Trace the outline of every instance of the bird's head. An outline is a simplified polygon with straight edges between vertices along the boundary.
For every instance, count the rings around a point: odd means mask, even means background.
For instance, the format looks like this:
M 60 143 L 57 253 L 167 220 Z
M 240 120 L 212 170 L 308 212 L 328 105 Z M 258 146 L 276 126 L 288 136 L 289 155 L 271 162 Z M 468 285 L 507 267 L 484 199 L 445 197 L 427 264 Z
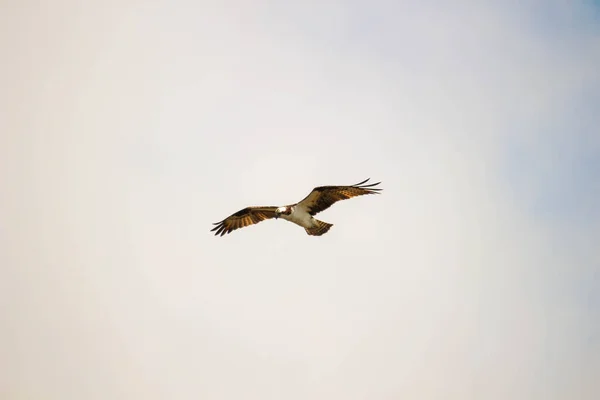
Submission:
M 278 218 L 282 215 L 290 215 L 291 213 L 291 208 L 289 207 L 284 206 L 277 208 L 275 214 L 275 218 Z

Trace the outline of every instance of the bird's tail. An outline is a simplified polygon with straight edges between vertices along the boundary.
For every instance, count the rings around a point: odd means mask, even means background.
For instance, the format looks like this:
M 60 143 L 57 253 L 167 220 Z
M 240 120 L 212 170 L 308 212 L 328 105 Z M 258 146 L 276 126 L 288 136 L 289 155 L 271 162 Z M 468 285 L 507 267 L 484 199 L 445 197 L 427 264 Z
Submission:
M 305 228 L 306 231 L 308 235 L 315 236 L 320 236 L 324 234 L 329 231 L 329 229 L 334 225 L 318 220 L 315 219 L 316 226 L 311 228 Z

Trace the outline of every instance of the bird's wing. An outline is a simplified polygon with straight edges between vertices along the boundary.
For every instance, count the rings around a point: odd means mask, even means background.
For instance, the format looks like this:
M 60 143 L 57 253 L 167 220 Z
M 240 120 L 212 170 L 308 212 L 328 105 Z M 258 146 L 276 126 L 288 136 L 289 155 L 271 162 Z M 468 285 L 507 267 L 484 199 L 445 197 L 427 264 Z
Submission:
M 354 185 L 346 186 L 325 186 L 315 187 L 309 195 L 297 204 L 299 206 L 304 208 L 309 214 L 314 215 L 328 208 L 336 202 L 341 200 L 345 200 L 353 197 L 370 194 L 378 194 L 382 189 L 376 188 L 372 188 L 382 182 L 372 183 L 374 184 L 364 185 L 370 178 Z
M 213 224 L 216 225 L 211 231 L 216 231 L 214 235 L 221 235 L 228 234 L 234 230 L 258 223 L 264 220 L 274 218 L 277 207 L 273 206 L 264 206 L 262 207 L 247 207 L 233 214 L 221 221 Z

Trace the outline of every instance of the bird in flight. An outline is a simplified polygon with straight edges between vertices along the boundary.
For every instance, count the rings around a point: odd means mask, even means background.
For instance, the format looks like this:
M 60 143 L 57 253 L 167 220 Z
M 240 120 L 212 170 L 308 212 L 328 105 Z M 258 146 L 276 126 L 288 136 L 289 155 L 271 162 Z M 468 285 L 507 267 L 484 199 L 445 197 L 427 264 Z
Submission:
M 221 221 L 212 225 L 217 225 L 210 232 L 216 231 L 214 236 L 228 234 L 237 229 L 249 226 L 268 219 L 276 219 L 280 218 L 303 227 L 308 235 L 315 236 L 322 236 L 334 225 L 315 219 L 314 215 L 325 210 L 338 201 L 369 194 L 380 194 L 381 188 L 374 188 L 379 182 L 366 185 L 370 178 L 364 181 L 350 186 L 325 186 L 315 187 L 306 198 L 297 203 L 283 206 L 267 206 L 247 207 L 233 214 Z

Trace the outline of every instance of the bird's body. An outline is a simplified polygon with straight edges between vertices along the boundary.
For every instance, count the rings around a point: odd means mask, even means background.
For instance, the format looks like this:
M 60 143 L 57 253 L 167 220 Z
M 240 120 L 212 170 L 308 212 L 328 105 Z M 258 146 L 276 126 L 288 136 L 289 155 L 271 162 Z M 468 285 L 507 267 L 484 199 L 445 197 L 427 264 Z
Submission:
M 210 231 L 216 231 L 215 235 L 223 235 L 239 228 L 245 227 L 272 218 L 281 218 L 304 228 L 309 236 L 320 236 L 327 232 L 333 225 L 314 218 L 316 214 L 330 207 L 335 202 L 366 194 L 378 194 L 381 189 L 372 188 L 380 183 L 364 185 L 369 179 L 357 184 L 349 186 L 323 186 L 314 188 L 308 196 L 298 203 L 279 207 L 274 206 L 258 207 L 247 207 L 213 225 L 217 225 Z
M 311 228 L 315 226 L 315 219 L 309 214 L 302 207 L 296 206 L 289 206 L 291 209 L 291 213 L 288 215 L 281 213 L 280 217 L 286 220 L 294 223 L 304 228 Z
M 280 213 L 280 217 L 286 220 L 304 228 L 309 235 L 319 236 L 325 233 L 332 225 L 316 219 L 310 214 L 306 211 L 305 207 L 297 205 L 293 205 L 291 206 L 285 206 L 291 208 L 291 213 L 288 215 L 284 213 Z

